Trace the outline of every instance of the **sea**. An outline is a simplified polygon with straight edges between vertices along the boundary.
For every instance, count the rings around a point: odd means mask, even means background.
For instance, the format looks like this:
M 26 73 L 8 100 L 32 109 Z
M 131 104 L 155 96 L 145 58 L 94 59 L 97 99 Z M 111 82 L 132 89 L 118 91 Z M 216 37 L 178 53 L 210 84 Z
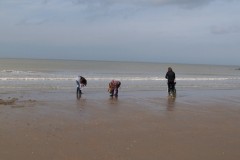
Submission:
M 130 62 L 108 61 L 98 61 L 76 60 L 60 60 L 38 59 L 0 59 L 0 93 L 19 91 L 36 90 L 49 92 L 50 91 L 63 91 L 75 92 L 76 86 L 75 78 L 80 75 L 86 78 L 88 82 L 87 86 L 85 88 L 86 91 L 106 91 L 108 87 L 108 83 L 113 79 L 118 80 L 122 82 L 121 91 L 167 91 L 167 81 L 165 77 L 168 67 L 172 67 L 172 68 L 176 75 L 176 87 L 177 91 L 196 90 L 240 90 L 240 66 L 214 65 L 188 64 L 153 63 L 149 62 Z

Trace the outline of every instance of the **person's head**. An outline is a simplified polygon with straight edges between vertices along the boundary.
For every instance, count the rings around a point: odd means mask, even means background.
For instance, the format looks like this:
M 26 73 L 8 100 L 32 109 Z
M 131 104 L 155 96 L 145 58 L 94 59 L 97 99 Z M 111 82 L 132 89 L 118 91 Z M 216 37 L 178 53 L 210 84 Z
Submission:
M 168 67 L 168 71 L 172 71 L 172 68 L 170 67 Z

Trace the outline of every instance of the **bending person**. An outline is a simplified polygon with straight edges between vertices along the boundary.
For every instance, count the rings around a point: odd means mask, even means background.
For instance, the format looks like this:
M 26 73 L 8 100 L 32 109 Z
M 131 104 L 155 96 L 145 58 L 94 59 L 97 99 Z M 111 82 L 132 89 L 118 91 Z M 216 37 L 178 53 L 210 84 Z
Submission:
M 121 85 L 121 82 L 117 80 L 112 80 L 109 84 L 108 92 L 110 93 L 110 96 L 116 96 L 117 98 L 118 94 L 118 90 Z
M 79 75 L 78 77 L 77 75 L 76 81 L 77 85 L 77 89 L 78 87 L 80 89 L 80 93 L 82 93 L 82 88 L 87 85 L 87 80 L 83 77 Z

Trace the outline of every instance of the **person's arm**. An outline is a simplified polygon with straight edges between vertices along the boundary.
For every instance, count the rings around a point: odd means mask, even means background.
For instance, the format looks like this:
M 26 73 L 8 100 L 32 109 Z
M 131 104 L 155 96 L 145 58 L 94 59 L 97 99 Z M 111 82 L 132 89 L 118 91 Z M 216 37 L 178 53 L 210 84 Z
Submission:
M 109 83 L 108 92 L 112 91 L 111 90 L 111 83 Z
M 166 79 L 168 79 L 168 71 L 165 76 Z

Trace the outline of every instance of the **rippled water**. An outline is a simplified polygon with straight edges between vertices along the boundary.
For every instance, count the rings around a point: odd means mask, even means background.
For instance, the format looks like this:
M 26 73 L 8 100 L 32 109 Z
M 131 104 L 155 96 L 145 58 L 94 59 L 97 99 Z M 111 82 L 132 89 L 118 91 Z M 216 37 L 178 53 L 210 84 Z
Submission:
M 107 88 L 108 82 L 115 78 L 122 82 L 121 88 L 127 90 L 166 90 L 166 81 L 165 76 L 167 68 L 171 66 L 176 74 L 177 88 L 178 90 L 197 89 L 240 89 L 240 71 L 238 66 L 225 66 L 205 65 L 183 64 L 169 64 L 155 63 L 133 62 L 120 62 L 98 61 L 85 61 L 63 60 L 43 60 L 21 59 L 0 59 L 0 88 L 6 90 L 40 89 L 53 90 L 71 90 L 76 87 L 75 78 L 78 75 L 82 75 L 88 80 L 88 84 L 87 88 L 94 89 L 98 89 Z

